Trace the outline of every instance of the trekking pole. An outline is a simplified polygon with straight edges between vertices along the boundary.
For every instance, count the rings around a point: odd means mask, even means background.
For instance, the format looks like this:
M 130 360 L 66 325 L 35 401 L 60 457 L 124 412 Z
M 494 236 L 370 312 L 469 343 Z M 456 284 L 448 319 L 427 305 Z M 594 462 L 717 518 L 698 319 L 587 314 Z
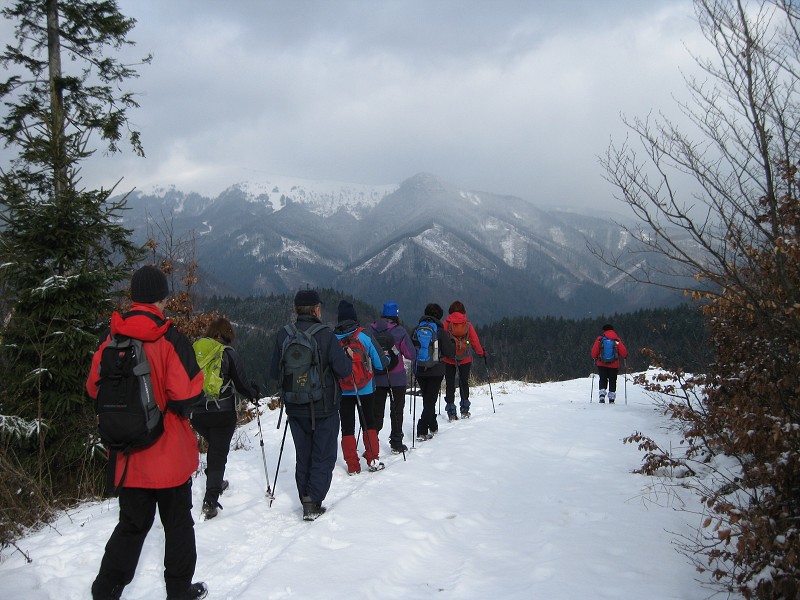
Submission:
M 627 404 L 627 359 L 625 359 L 627 358 L 623 359 L 624 370 L 623 374 L 624 380 L 625 404 L 626 406 Z
M 412 405 L 413 403 L 412 422 L 412 449 L 415 448 L 416 432 L 416 390 L 415 385 L 416 365 L 416 361 L 414 364 L 414 369 L 412 373 L 412 394 L 413 398 Z M 416 382 L 418 385 L 418 380 Z
M 286 422 L 284 426 L 284 431 L 280 448 L 278 462 L 277 462 L 275 479 L 274 479 L 272 491 L 272 495 L 270 499 L 269 507 L 271 507 L 273 502 L 275 498 L 275 492 L 277 484 L 277 480 L 279 473 L 280 465 L 284 448 L 285 440 L 288 427 L 288 415 Z
M 488 366 L 488 360 L 485 354 L 484 356 L 485 365 L 487 369 L 487 378 L 489 390 L 493 408 L 493 413 L 497 414 L 496 413 L 495 405 L 491 386 L 491 379 Z
M 274 498 L 270 484 L 267 465 L 263 432 L 260 419 L 260 406 L 257 400 L 255 403 L 256 409 L 258 429 L 259 430 L 261 451 L 266 481 L 266 497 Z
M 593 371 L 591 374 L 591 378 L 590 397 L 590 403 L 594 402 L 593 401 L 593 383 L 595 375 L 595 374 Z
M 367 427 L 366 418 L 363 411 L 363 407 L 360 398 L 354 376 L 350 375 L 353 382 L 356 399 L 357 413 L 358 411 L 360 426 L 365 431 L 365 450 L 368 449 L 374 461 L 376 456 Z M 368 460 L 368 469 L 370 466 Z
M 390 400 L 390 422 L 391 420 L 392 407 L 394 404 L 394 399 L 393 392 L 391 387 L 387 387 Z M 406 454 L 404 449 L 402 452 L 404 463 L 406 460 Z M 401 440 L 401 444 L 402 446 L 402 442 Z

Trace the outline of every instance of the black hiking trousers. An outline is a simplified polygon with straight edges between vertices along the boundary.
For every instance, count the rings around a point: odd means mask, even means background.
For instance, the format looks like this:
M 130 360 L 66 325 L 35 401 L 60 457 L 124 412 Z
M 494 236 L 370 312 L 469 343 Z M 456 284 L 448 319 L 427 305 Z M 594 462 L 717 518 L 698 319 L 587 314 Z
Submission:
M 152 526 L 157 507 L 165 534 L 164 573 L 167 595 L 178 597 L 187 592 L 192 581 L 197 559 L 195 540 L 194 523 L 191 512 L 192 505 L 191 478 L 185 483 L 177 487 L 158 489 L 134 488 L 123 487 L 119 494 L 119 521 L 106 545 L 99 573 L 92 586 L 93 598 L 110 598 L 113 590 L 128 585 L 133 579 L 145 539 Z
M 206 476 L 206 487 L 205 500 L 212 504 L 217 502 L 222 491 L 223 480 L 232 438 L 237 424 L 237 415 L 234 409 L 217 412 L 197 412 L 192 415 L 191 422 L 192 426 L 208 443 Z
M 609 367 L 598 365 L 597 367 L 599 378 L 599 390 L 605 390 L 607 387 L 609 392 L 616 392 L 617 377 L 618 373 L 618 368 L 614 367 Z
M 376 387 L 373 396 L 373 407 L 374 421 L 376 425 L 376 429 L 379 433 L 383 427 L 385 412 L 386 396 L 391 391 L 389 408 L 391 429 L 389 438 L 390 444 L 393 448 L 401 446 L 404 435 L 403 432 L 403 423 L 405 403 L 406 386 L 392 386 L 391 388 L 387 387 Z

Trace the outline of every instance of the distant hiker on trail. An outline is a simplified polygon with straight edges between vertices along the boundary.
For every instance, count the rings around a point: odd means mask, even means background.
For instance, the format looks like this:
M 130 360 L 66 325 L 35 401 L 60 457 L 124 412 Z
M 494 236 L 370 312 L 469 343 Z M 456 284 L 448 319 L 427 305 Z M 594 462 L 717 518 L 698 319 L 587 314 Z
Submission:
M 131 280 L 131 309 L 123 315 L 112 313 L 109 335 L 105 335 L 93 357 L 85 388 L 91 398 L 107 403 L 109 392 L 120 392 L 113 379 L 105 378 L 101 368 L 108 369 L 113 362 L 100 361 L 113 336 L 124 336 L 141 340 L 150 370 L 152 393 L 163 416 L 163 433 L 149 446 L 118 453 L 115 462 L 109 465 L 114 484 L 119 491 L 119 521 L 106 545 L 99 572 L 91 587 L 92 599 L 97 600 L 119 600 L 123 590 L 133 579 L 145 539 L 153 523 L 157 507 L 164 531 L 164 576 L 168 600 L 192 600 L 206 597 L 208 589 L 204 583 L 192 583 L 197 558 L 192 507 L 191 477 L 198 466 L 197 440 L 187 419 L 192 407 L 202 396 L 203 377 L 190 341 L 162 315 L 170 292 L 164 272 L 153 266 L 144 266 L 134 273 Z
M 230 445 L 237 423 L 236 401 L 235 392 L 256 403 L 260 394 L 258 388 L 248 381 L 244 367 L 236 350 L 230 346 L 235 338 L 234 330 L 228 319 L 220 316 L 209 324 L 205 337 L 199 339 L 193 344 L 199 364 L 204 372 L 204 398 L 192 408 L 191 423 L 194 428 L 207 442 L 206 490 L 201 512 L 206 519 L 214 518 L 221 507 L 218 501 L 220 495 L 229 486 L 224 476 Z
M 341 431 L 341 445 L 349 476 L 361 473 L 360 462 L 355 434 L 355 419 L 357 414 L 361 424 L 365 450 L 363 455 L 370 471 L 376 471 L 385 468 L 379 459 L 380 449 L 373 408 L 374 372 L 384 371 L 389 359 L 379 350 L 380 346 L 364 328 L 360 327 L 354 305 L 343 299 L 338 306 L 338 323 L 334 331 L 341 344 L 352 361 L 352 374 L 346 378 L 340 378 L 342 393 L 340 409 Z
M 396 302 L 386 302 L 383 306 L 381 318 L 371 325 L 373 336 L 389 360 L 386 372 L 375 372 L 375 387 L 373 398 L 373 413 L 377 432 L 380 433 L 384 421 L 386 398 L 390 393 L 390 418 L 391 430 L 389 441 L 393 453 L 398 454 L 409 450 L 403 442 L 403 416 L 405 404 L 405 397 L 408 381 L 404 362 L 404 358 L 413 362 L 416 357 L 416 350 L 408 333 L 399 321 L 399 308 Z
M 278 332 L 270 370 L 270 377 L 279 382 L 280 393 L 294 441 L 296 456 L 295 478 L 298 492 L 303 508 L 303 519 L 311 522 L 326 511 L 322 504 L 329 490 L 338 453 L 340 391 L 336 378 L 349 378 L 352 372 L 352 362 L 345 353 L 330 327 L 321 323 L 321 300 L 316 290 L 301 290 L 294 297 L 294 311 L 297 315 L 296 323 L 290 323 Z
M 445 390 L 446 411 L 450 421 L 457 421 L 455 402 L 455 384 L 456 372 L 458 372 L 460 401 L 460 412 L 461 418 L 470 418 L 469 382 L 472 360 L 471 352 L 473 351 L 480 357 L 485 357 L 485 351 L 481 345 L 475 327 L 467 320 L 465 305 L 460 301 L 456 300 L 449 306 L 449 314 L 444 323 L 445 328 L 452 338 L 455 345 L 455 354 L 454 358 L 445 357 Z
M 417 355 L 414 374 L 419 386 L 422 398 L 423 408 L 416 427 L 417 441 L 431 440 L 438 429 L 438 424 L 436 420 L 436 403 L 445 373 L 445 366 L 441 359 L 446 357 L 453 358 L 455 354 L 454 343 L 441 322 L 443 311 L 439 304 L 431 303 L 426 306 L 424 313 L 413 333 L 412 340 L 417 350 Z
M 626 359 L 628 355 L 627 349 L 610 324 L 605 324 L 602 328 L 602 333 L 595 341 L 592 347 L 591 356 L 596 362 L 599 378 L 599 403 L 605 403 L 606 393 L 608 387 L 608 399 L 610 404 L 614 404 L 616 396 L 616 382 L 620 362 L 620 358 Z

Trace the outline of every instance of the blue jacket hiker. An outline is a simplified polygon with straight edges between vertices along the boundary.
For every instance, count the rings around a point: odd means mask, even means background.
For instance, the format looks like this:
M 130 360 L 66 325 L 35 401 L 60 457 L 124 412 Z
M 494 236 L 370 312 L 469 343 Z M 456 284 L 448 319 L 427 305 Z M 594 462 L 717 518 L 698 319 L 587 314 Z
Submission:
M 383 371 L 388 363 L 386 356 L 379 350 L 380 346 L 366 330 L 359 326 L 354 306 L 343 299 L 338 306 L 338 323 L 334 331 L 336 336 L 353 364 L 351 376 L 339 380 L 342 391 L 342 397 L 340 409 L 341 431 L 342 436 L 341 445 L 349 476 L 358 474 L 361 470 L 355 435 L 355 414 L 358 413 L 362 426 L 365 451 L 363 455 L 370 471 L 383 469 L 383 464 L 379 460 L 380 450 L 373 409 L 374 372 Z
M 390 397 L 390 416 L 391 430 L 389 441 L 393 453 L 405 452 L 408 448 L 403 443 L 403 417 L 408 379 L 404 359 L 408 359 L 412 364 L 416 357 L 416 350 L 407 331 L 399 322 L 399 308 L 396 302 L 388 302 L 383 305 L 381 318 L 371 325 L 373 335 L 390 361 L 386 373 L 375 372 L 375 387 L 373 399 L 373 417 L 378 435 L 383 426 L 387 393 Z
M 321 323 L 321 300 L 316 290 L 300 290 L 294 298 L 294 310 L 297 315 L 296 323 L 283 328 L 278 332 L 270 370 L 270 377 L 279 382 L 281 396 L 294 442 L 296 455 L 295 478 L 298 492 L 303 508 L 303 520 L 313 520 L 326 511 L 322 504 L 330 488 L 333 470 L 338 457 L 337 444 L 339 429 L 339 416 L 340 394 L 338 379 L 348 379 L 352 372 L 352 362 L 342 348 L 331 328 Z M 292 387 L 292 373 L 286 368 L 289 357 L 283 351 L 285 342 L 289 341 L 294 328 L 301 332 L 311 332 L 318 354 L 321 388 L 321 393 L 308 394 L 313 399 L 303 399 Z M 302 379 L 303 384 L 312 377 L 303 372 Z

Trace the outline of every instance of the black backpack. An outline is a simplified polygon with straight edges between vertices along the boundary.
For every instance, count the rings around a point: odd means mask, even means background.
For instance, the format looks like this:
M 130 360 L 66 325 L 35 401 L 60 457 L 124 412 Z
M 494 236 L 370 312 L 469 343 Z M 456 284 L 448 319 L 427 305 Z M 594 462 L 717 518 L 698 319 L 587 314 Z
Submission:
M 287 335 L 282 344 L 279 365 L 279 379 L 281 386 L 280 394 L 283 402 L 290 404 L 308 404 L 324 399 L 324 375 L 318 346 L 314 336 L 318 332 L 326 328 L 324 324 L 316 323 L 304 331 L 297 328 L 295 324 L 289 324 L 284 327 Z
M 391 331 L 387 329 L 380 331 L 376 330 L 373 326 L 373 336 L 380 346 L 383 352 L 387 357 L 389 362 L 384 371 L 390 371 L 396 367 L 399 361 L 399 352 L 395 345 L 395 341 Z
M 109 451 L 109 490 L 113 487 L 117 453 L 129 455 L 131 451 L 152 445 L 163 434 L 163 414 L 155 400 L 150 372 L 150 366 L 145 354 L 142 341 L 115 333 L 102 351 L 100 361 L 96 412 L 100 439 Z M 127 462 L 118 486 L 123 484 L 127 470 Z

